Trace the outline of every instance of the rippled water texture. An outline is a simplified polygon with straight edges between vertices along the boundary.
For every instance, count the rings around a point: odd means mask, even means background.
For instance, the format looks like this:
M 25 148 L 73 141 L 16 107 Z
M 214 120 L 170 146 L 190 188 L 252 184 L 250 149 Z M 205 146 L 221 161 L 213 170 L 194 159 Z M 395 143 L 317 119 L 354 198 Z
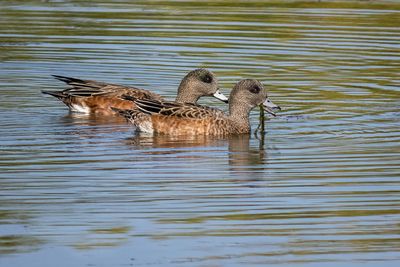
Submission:
M 247 1 L 243 3 L 218 0 L 206 1 L 0 1 L 0 266 L 262 266 L 278 264 L 288 266 L 399 266 L 400 258 L 400 6 L 399 1 L 319 2 Z M 49 75 L 56 74 L 139 86 L 173 98 L 180 80 L 188 71 L 198 67 L 208 67 L 219 77 L 223 93 L 228 94 L 234 83 L 243 78 L 257 78 L 267 86 L 272 100 L 284 108 L 278 117 L 267 120 L 267 134 L 263 142 L 252 135 L 225 139 L 153 137 L 135 134 L 132 128 L 123 121 L 101 119 L 69 114 L 67 108 L 53 98 L 41 95 L 40 91 L 62 89 L 64 85 Z M 207 97 L 200 103 L 224 109 L 225 105 Z M 257 125 L 258 114 L 256 109 L 252 114 L 253 131 Z

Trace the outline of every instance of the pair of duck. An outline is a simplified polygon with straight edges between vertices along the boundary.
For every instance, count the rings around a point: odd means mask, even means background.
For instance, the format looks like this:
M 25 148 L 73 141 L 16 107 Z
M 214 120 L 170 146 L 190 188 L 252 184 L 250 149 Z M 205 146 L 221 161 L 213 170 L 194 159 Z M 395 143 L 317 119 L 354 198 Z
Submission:
M 66 83 L 72 87 L 61 91 L 41 91 L 59 99 L 73 111 L 104 116 L 122 115 L 140 131 L 150 133 L 155 133 L 173 135 L 222 135 L 250 133 L 249 113 L 255 107 L 262 104 L 267 112 L 275 116 L 274 110 L 281 108 L 272 103 L 267 96 L 266 90 L 260 82 L 254 79 L 245 79 L 240 81 L 234 86 L 229 98 L 220 93 L 216 76 L 210 71 L 206 69 L 197 69 L 188 73 L 182 80 L 178 88 L 177 96 L 175 101 L 166 101 L 159 95 L 149 91 L 138 88 L 54 75 L 55 78 Z M 222 101 L 229 103 L 229 115 L 220 110 L 196 104 L 199 98 L 205 96 L 213 96 Z

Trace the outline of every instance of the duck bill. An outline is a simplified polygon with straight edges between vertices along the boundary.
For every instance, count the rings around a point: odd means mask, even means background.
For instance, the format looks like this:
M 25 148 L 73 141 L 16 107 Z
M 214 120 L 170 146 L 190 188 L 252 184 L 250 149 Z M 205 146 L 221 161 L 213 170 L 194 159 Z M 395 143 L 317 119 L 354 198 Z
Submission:
M 262 104 L 265 110 L 265 111 L 274 116 L 276 116 L 275 110 L 281 110 L 281 108 L 277 105 L 272 102 L 269 98 L 265 98 L 267 99 L 262 103 L 264 104 Z
M 213 98 L 214 97 L 225 103 L 228 103 L 228 98 L 218 90 L 213 94 Z

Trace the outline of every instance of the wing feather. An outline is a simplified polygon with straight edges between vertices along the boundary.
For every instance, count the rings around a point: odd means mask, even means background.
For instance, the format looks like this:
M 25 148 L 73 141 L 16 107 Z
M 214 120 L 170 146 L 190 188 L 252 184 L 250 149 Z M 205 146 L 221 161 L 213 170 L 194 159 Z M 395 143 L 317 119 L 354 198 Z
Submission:
M 173 117 L 185 118 L 190 119 L 201 119 L 217 117 L 223 114 L 223 112 L 216 109 L 211 108 L 199 105 L 184 103 L 171 102 L 167 101 L 162 101 L 143 99 L 135 99 L 134 102 L 137 106 L 142 112 L 150 114 L 159 114 L 164 116 Z
M 151 92 L 147 90 L 141 89 L 135 87 L 113 84 L 106 83 L 69 77 L 57 75 L 52 76 L 61 81 L 62 81 L 71 86 L 72 87 L 59 92 L 66 97 L 78 97 L 76 96 L 85 97 L 96 96 L 117 97 L 121 97 L 123 94 L 132 96 L 137 98 L 152 99 L 162 100 L 160 95 Z

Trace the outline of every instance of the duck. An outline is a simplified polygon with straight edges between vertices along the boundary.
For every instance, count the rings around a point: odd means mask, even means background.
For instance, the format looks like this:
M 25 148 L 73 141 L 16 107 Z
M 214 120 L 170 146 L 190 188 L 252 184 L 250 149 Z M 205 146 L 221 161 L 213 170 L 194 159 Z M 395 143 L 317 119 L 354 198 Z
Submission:
M 42 93 L 56 97 L 69 107 L 70 111 L 88 114 L 92 114 L 102 116 L 113 116 L 118 114 L 110 107 L 121 109 L 136 109 L 136 103 L 122 98 L 123 95 L 133 97 L 136 99 L 160 101 L 164 101 L 163 97 L 153 92 L 135 87 L 101 82 L 91 80 L 87 80 L 57 75 L 53 75 L 53 77 L 71 86 L 72 87 L 61 91 L 42 91 Z M 190 71 L 182 80 L 179 86 L 175 102 L 182 103 L 194 104 L 198 101 L 200 97 L 207 96 L 212 96 L 224 102 L 228 103 L 228 98 L 220 92 L 216 75 L 207 69 L 201 68 Z
M 247 134 L 251 132 L 251 127 L 249 117 L 251 110 L 262 104 L 267 112 L 276 117 L 275 110 L 282 110 L 279 106 L 273 103 L 267 96 L 267 92 L 261 82 L 255 79 L 244 79 L 235 84 L 229 96 L 229 113 L 227 114 L 218 109 L 197 105 L 192 103 L 164 102 L 156 100 L 140 99 L 131 96 L 123 95 L 124 99 L 134 102 L 138 109 L 131 110 L 125 110 L 113 108 L 117 113 L 126 118 L 127 121 L 135 126 L 138 131 L 153 134 L 180 135 L 203 135 L 220 136 L 236 134 Z

